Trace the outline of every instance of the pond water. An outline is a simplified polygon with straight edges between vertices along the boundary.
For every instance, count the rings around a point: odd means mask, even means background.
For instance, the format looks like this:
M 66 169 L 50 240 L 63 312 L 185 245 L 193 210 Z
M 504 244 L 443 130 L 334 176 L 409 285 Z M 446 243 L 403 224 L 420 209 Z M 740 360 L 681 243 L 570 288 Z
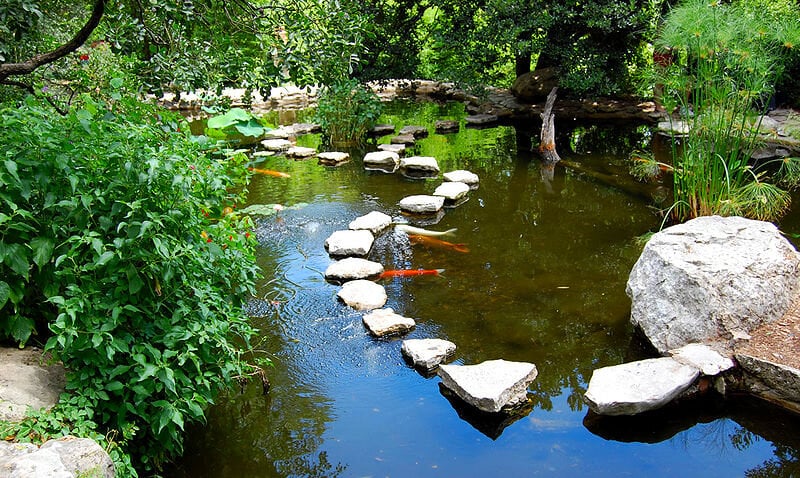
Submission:
M 538 136 L 537 125 L 500 126 L 486 129 L 465 128 L 463 106 L 396 102 L 388 106 L 382 122 L 427 125 L 432 131 L 436 119 L 454 119 L 463 122 L 459 134 L 432 135 L 416 144 L 413 154 L 436 157 L 442 170 L 469 169 L 482 180 L 467 202 L 451 210 L 432 229 L 459 229 L 451 241 L 466 244 L 469 253 L 407 245 L 390 231 L 379 237 L 369 258 L 388 268 L 444 268 L 444 275 L 385 281 L 390 308 L 418 322 L 407 338 L 444 338 L 457 344 L 455 363 L 472 364 L 499 358 L 536 363 L 540 375 L 530 388 L 528 413 L 502 421 L 477 416 L 441 394 L 438 377 L 424 377 L 404 362 L 400 352 L 401 338 L 373 339 L 365 332 L 360 314 L 336 301 L 337 286 L 326 282 L 322 274 L 331 261 L 323 247 L 324 240 L 358 216 L 377 210 L 399 217 L 397 202 L 406 195 L 431 193 L 441 180 L 410 180 L 397 174 L 364 171 L 358 151 L 353 161 L 337 168 L 282 158 L 268 158 L 260 167 L 288 172 L 292 178 L 254 176 L 249 195 L 250 203 L 281 203 L 287 208 L 277 215 L 258 219 L 259 261 L 265 276 L 248 308 L 264 339 L 258 345 L 276 364 L 268 372 L 272 387 L 267 397 L 255 383 L 225 395 L 208 413 L 208 424 L 188 429 L 185 455 L 167 475 L 178 477 L 223 477 L 586 476 L 799 476 L 800 419 L 762 403 L 746 399 L 705 401 L 638 418 L 594 420 L 581 400 L 593 369 L 645 357 L 629 323 L 630 303 L 624 291 L 627 277 L 641 250 L 635 238 L 660 226 L 650 195 L 660 196 L 657 188 L 612 187 L 598 178 L 624 178 L 630 151 L 653 148 L 653 136 L 646 126 L 558 124 L 560 154 L 572 167 L 557 166 L 552 179 L 543 179 L 538 158 L 529 151 L 529 135 Z M 319 136 L 300 137 L 300 145 L 318 145 Z

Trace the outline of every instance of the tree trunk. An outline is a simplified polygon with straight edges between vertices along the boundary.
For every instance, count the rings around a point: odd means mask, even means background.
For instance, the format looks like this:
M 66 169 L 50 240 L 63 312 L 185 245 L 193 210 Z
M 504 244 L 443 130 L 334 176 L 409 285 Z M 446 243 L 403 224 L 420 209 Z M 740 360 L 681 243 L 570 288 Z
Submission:
M 515 71 L 516 77 L 519 77 L 526 73 L 529 73 L 531 70 L 531 53 L 517 53 L 515 56 Z
M 548 164 L 554 164 L 561 160 L 555 148 L 555 130 L 554 119 L 555 115 L 551 113 L 556 97 L 557 87 L 554 87 L 548 95 L 545 105 L 544 111 L 540 115 L 542 119 L 542 123 L 539 150 L 539 152 L 544 162 Z

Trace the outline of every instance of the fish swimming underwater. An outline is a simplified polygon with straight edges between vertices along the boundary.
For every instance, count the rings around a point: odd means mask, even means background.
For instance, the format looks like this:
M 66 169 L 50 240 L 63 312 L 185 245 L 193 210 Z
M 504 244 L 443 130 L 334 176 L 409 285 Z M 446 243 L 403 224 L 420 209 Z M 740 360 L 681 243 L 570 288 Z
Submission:
M 250 167 L 249 170 L 255 173 L 278 177 L 288 178 L 291 177 L 290 174 L 283 172 L 265 169 L 255 168 Z
M 378 277 L 378 279 L 382 279 L 398 277 L 408 277 L 428 275 L 438 276 L 444 272 L 444 269 L 433 269 L 429 270 L 423 269 L 409 269 L 407 270 L 387 270 L 381 273 Z
M 469 249 L 465 243 L 453 243 L 432 237 L 414 234 L 409 234 L 408 237 L 411 244 L 419 244 L 427 247 L 431 247 L 449 249 L 462 253 L 469 253 Z
M 456 227 L 445 231 L 433 231 L 415 227 L 407 224 L 396 224 L 394 229 L 405 232 L 408 234 L 414 234 L 423 236 L 434 237 L 438 237 L 448 235 L 453 235 L 457 231 Z

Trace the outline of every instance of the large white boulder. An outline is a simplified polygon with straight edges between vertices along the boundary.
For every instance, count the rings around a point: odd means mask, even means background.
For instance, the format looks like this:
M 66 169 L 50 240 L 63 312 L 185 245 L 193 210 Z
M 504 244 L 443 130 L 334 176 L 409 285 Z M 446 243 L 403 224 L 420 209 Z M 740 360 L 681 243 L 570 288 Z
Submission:
M 538 373 L 536 366 L 531 363 L 507 361 L 500 359 L 487 361 L 474 365 L 440 365 L 438 374 L 442 381 L 442 385 L 452 391 L 466 403 L 484 412 L 493 413 L 522 404 L 527 400 L 527 391 L 529 386 L 535 379 Z
M 747 333 L 763 323 L 777 320 L 787 311 L 798 291 L 798 271 L 800 267 L 800 257 L 794 248 L 771 223 L 740 218 L 711 216 L 698 218 L 666 229 L 652 236 L 633 268 L 625 290 L 632 301 L 631 320 L 644 334 L 660 353 L 665 354 L 670 350 L 695 342 L 714 343 L 727 350 L 733 337 Z
M 49 440 L 40 447 L 30 444 L 0 442 L 0 476 L 8 478 L 67 478 L 82 477 L 113 478 L 115 474 L 115 468 L 112 460 L 103 448 L 91 439 L 66 436 L 57 439 Z
M 700 373 L 696 367 L 682 364 L 671 358 L 666 357 L 632 362 L 598 369 L 593 372 L 584 400 L 595 413 L 602 415 L 632 415 L 659 408 L 670 402 L 691 386 Z

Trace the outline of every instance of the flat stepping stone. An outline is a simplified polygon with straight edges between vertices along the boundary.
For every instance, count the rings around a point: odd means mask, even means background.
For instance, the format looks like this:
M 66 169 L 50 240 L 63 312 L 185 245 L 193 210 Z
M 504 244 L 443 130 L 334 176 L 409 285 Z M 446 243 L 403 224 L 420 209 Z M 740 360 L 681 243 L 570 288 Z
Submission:
M 413 156 L 400 159 L 399 168 L 405 175 L 413 177 L 434 177 L 438 175 L 440 171 L 437 161 L 434 157 L 424 156 Z
M 424 371 L 429 372 L 437 368 L 441 364 L 453 356 L 457 346 L 452 342 L 446 340 L 432 338 L 434 339 L 410 339 L 402 341 L 401 351 L 402 355 L 408 359 L 415 367 Z
M 489 114 L 478 114 L 474 115 L 468 116 L 464 119 L 467 125 L 478 126 L 483 126 L 493 124 L 498 121 L 498 116 Z
M 290 135 L 290 131 L 282 126 L 278 128 L 274 129 L 264 132 L 264 139 L 267 140 L 281 139 L 288 140 Z
M 383 151 L 388 151 L 397 153 L 398 155 L 403 153 L 408 147 L 404 144 L 378 144 L 377 149 Z
M 401 210 L 408 213 L 417 214 L 432 214 L 441 210 L 444 204 L 445 199 L 441 196 L 423 195 L 413 195 L 403 198 L 398 204 Z
M 450 120 L 439 120 L 435 122 L 435 130 L 437 134 L 454 133 L 459 131 L 460 125 L 458 121 Z
M 395 144 L 412 145 L 416 143 L 416 141 L 413 135 L 399 135 L 391 138 L 390 141 L 391 144 Z
M 699 343 L 692 343 L 677 349 L 669 351 L 670 356 L 675 360 L 683 364 L 692 366 L 700 370 L 703 375 L 714 376 L 731 369 L 736 365 L 731 358 L 722 355 L 707 345 Z
M 597 369 L 593 373 L 584 400 L 594 412 L 600 415 L 632 415 L 659 408 L 670 402 L 690 387 L 701 372 L 695 367 L 682 364 L 669 357 L 650 359 Z
M 387 124 L 378 124 L 369 130 L 369 135 L 374 137 L 379 136 L 383 136 L 395 133 L 396 128 L 395 125 Z
M 348 257 L 332 263 L 326 268 L 325 275 L 326 280 L 337 283 L 343 283 L 348 281 L 376 277 L 385 270 L 382 264 L 362 258 Z
M 466 403 L 482 411 L 490 413 L 497 413 L 504 409 L 515 407 L 527 401 L 527 390 L 538 374 L 536 366 L 531 363 L 506 361 L 501 359 L 488 361 L 475 365 L 440 365 L 438 374 L 442 381 L 442 385 L 452 391 Z
M 397 153 L 389 151 L 377 151 L 373 152 L 369 152 L 363 157 L 364 168 L 375 168 L 383 170 L 389 170 L 394 171 L 399 163 L 399 156 Z
M 471 189 L 476 189 L 479 184 L 479 178 L 476 174 L 466 170 L 453 170 L 455 171 L 450 171 L 443 174 L 444 181 L 451 182 L 460 182 L 469 185 Z
M 292 146 L 292 142 L 286 139 L 269 139 L 261 141 L 261 143 L 267 151 L 280 152 L 286 151 Z
M 371 248 L 374 241 L 374 236 L 369 230 L 340 230 L 334 232 L 325 240 L 324 247 L 330 256 L 366 256 Z
M 330 166 L 338 166 L 349 161 L 350 159 L 350 154 L 345 152 L 322 152 L 317 155 L 319 163 Z
M 390 308 L 374 310 L 368 314 L 364 315 L 362 321 L 372 335 L 377 337 L 404 334 L 414 329 L 416 325 L 414 319 L 405 317 L 396 313 Z
M 441 196 L 451 203 L 456 203 L 466 196 L 470 190 L 470 186 L 464 183 L 458 182 L 444 182 L 436 188 L 432 195 L 437 196 Z
M 399 133 L 397 134 L 401 136 L 405 135 L 409 135 L 415 138 L 415 139 L 427 137 L 429 133 L 426 127 L 417 125 L 407 125 L 400 129 Z
M 303 147 L 299 146 L 295 146 L 290 148 L 286 151 L 286 155 L 290 157 L 295 158 L 301 159 L 308 158 L 318 153 L 314 148 Z
M 268 151 L 262 150 L 260 151 L 256 151 L 252 153 L 252 156 L 257 158 L 260 157 L 265 157 L 274 156 L 276 153 L 273 151 Z
M 318 133 L 322 131 L 321 125 L 314 123 L 296 123 L 286 127 L 292 134 L 297 135 L 309 134 Z
M 354 230 L 369 230 L 372 234 L 377 234 L 387 228 L 392 224 L 392 217 L 386 214 L 378 211 L 373 211 L 365 215 L 359 217 L 349 223 L 349 229 Z
M 384 287 L 370 280 L 359 279 L 351 281 L 345 283 L 337 293 L 337 297 L 347 305 L 357 310 L 371 310 L 380 308 L 384 306 L 388 298 Z

